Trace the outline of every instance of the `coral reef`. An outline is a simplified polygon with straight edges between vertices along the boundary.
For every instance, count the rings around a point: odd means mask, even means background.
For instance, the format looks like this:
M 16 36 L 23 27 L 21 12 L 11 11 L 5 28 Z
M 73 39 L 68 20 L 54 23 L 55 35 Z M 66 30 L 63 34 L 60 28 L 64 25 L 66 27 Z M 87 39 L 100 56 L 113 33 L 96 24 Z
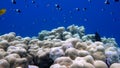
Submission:
M 118 68 L 116 67 L 120 66 L 120 49 L 117 44 L 114 38 L 112 38 L 100 37 L 98 33 L 92 34 L 85 34 L 85 30 L 84 26 L 80 26 L 70 25 L 72 26 L 68 26 L 66 30 L 65 27 L 59 27 L 50 31 L 45 30 L 41 31 L 37 37 L 26 37 L 16 36 L 16 33 L 12 32 L 5 34 L 0 36 L 0 68 Z

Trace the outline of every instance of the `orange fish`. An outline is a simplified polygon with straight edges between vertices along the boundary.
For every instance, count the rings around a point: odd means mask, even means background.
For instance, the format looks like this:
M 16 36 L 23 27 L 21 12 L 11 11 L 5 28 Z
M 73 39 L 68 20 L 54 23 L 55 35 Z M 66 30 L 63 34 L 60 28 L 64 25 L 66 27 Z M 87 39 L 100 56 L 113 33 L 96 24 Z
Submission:
M 0 15 L 1 15 L 5 14 L 6 10 L 7 9 L 0 9 Z

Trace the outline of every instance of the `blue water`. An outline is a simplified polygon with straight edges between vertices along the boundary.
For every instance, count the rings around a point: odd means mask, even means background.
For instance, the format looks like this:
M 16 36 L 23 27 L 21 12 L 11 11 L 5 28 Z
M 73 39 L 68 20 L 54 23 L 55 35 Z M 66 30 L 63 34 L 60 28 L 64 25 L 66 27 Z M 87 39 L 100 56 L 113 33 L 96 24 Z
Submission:
M 33 4 L 33 0 L 16 0 L 16 4 L 14 4 L 10 1 L 12 0 L 0 0 L 0 9 L 4 8 L 8 10 L 7 11 L 4 15 L 0 16 L 0 33 L 3 34 L 11 32 L 16 32 L 17 35 L 26 36 L 37 36 L 38 34 L 41 30 L 49 30 L 62 26 L 66 27 L 73 24 L 81 26 L 79 25 L 81 25 L 85 26 L 86 30 L 86 34 L 91 33 L 95 33 L 96 31 L 102 36 L 108 37 L 112 37 L 116 38 L 117 43 L 120 43 L 119 38 L 120 40 L 120 2 L 116 2 L 113 0 L 109 0 L 110 2 L 110 4 L 104 4 L 105 0 L 91 0 L 91 2 L 90 2 L 87 0 L 34 0 L 34 2 Z M 17 9 L 21 10 L 19 11 L 21 12 L 14 11 Z M 55 5 L 56 3 L 59 7 L 58 9 L 56 6 Z M 79 10 L 76 10 L 76 8 L 79 8 Z M 59 8 L 62 9 L 60 11 Z M 84 9 L 86 10 L 83 10 Z

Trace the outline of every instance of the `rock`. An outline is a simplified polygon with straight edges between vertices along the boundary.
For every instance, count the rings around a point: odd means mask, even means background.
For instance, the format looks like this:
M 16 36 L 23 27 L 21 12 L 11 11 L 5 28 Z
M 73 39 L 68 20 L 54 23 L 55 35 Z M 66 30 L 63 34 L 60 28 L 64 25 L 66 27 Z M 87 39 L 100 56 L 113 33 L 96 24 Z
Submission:
M 26 58 L 17 58 L 14 63 L 14 68 L 19 67 L 24 68 L 28 68 L 28 62 Z
M 114 63 L 109 67 L 112 68 L 119 68 L 120 67 L 120 63 Z
M 69 48 L 65 51 L 65 55 L 69 57 L 73 60 L 78 56 L 78 51 L 74 48 Z
M 108 67 L 106 63 L 100 60 L 95 60 L 93 66 L 94 64 L 95 68 L 108 68 Z
M 73 63 L 71 58 L 67 57 L 61 57 L 57 58 L 54 62 L 55 64 L 66 65 L 64 66 L 68 67 Z
M 51 48 L 49 55 L 51 56 L 48 56 L 54 60 L 59 57 L 61 57 L 65 55 L 64 51 L 60 48 L 62 47 L 55 47 Z
M 10 68 L 10 65 L 7 60 L 3 59 L 0 59 L 0 68 Z

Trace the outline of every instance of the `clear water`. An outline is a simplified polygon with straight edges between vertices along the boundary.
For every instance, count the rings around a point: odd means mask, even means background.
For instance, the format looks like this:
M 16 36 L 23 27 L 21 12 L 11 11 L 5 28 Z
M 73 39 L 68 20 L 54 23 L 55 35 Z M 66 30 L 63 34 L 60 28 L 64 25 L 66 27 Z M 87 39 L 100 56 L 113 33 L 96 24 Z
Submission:
M 0 0 L 0 9 L 6 8 L 5 9 L 7 10 L 6 13 L 0 16 L 0 33 L 3 34 L 11 32 L 16 32 L 17 35 L 26 36 L 37 36 L 39 31 L 44 30 L 49 30 L 62 26 L 66 27 L 73 24 L 81 26 L 81 25 L 85 26 L 86 30 L 86 34 L 91 33 L 95 33 L 96 31 L 102 36 L 108 37 L 112 37 L 116 38 L 117 43 L 119 43 L 120 45 L 119 37 L 120 39 L 120 1 L 118 2 L 113 1 L 115 0 L 109 0 L 110 3 L 109 4 L 105 4 L 105 0 L 15 0 L 16 2 L 16 4 L 11 1 L 13 0 Z

